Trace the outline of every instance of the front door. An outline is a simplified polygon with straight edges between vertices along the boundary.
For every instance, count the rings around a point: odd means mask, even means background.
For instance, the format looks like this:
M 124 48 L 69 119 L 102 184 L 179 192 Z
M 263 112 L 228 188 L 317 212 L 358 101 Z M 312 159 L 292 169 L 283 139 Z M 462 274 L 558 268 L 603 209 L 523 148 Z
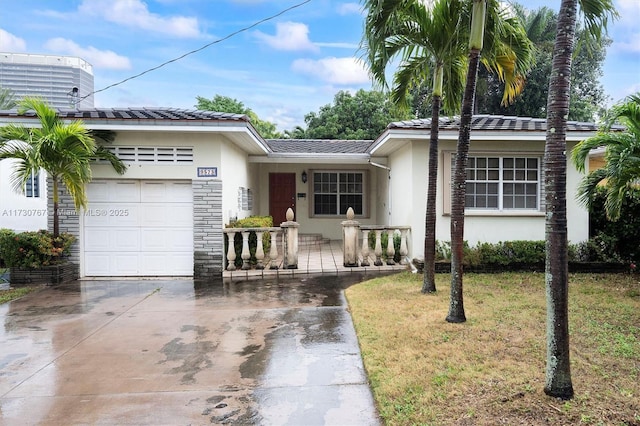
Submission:
M 273 225 L 277 226 L 286 221 L 286 212 L 288 208 L 292 208 L 295 214 L 295 173 L 269 173 L 269 212 L 273 219 Z

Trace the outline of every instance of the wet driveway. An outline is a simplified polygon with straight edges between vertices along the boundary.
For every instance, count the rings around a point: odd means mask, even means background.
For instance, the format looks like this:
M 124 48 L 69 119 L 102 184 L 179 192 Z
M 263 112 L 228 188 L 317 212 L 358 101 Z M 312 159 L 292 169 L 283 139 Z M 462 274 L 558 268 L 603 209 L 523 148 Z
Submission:
M 49 425 L 103 424 L 190 425 L 219 424 L 304 425 L 379 425 L 379 421 L 363 368 L 357 340 L 341 289 L 363 278 L 351 275 L 256 281 L 204 283 L 189 280 L 141 281 L 83 281 L 47 288 L 0 307 L 0 425 L 44 424 Z

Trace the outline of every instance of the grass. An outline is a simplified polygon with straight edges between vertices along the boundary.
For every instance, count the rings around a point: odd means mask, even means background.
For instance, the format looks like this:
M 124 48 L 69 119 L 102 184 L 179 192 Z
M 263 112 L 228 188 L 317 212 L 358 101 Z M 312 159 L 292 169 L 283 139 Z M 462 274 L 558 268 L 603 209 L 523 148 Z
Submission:
M 15 288 L 11 288 L 4 290 L 0 289 L 0 304 L 2 304 L 24 296 L 25 295 L 35 290 L 41 286 L 27 286 L 25 287 Z M 0 267 L 0 277 L 6 270 Z
M 570 327 L 572 380 L 576 397 L 569 401 L 561 401 L 544 395 L 546 346 L 545 339 L 546 306 L 543 273 L 466 274 L 464 284 L 466 324 L 450 324 L 445 321 L 449 303 L 449 274 L 437 275 L 437 294 L 421 295 L 422 275 L 403 273 L 398 275 L 381 277 L 349 287 L 346 293 L 359 340 L 364 362 L 381 417 L 387 425 L 493 425 L 497 424 L 554 425 L 640 425 L 640 277 L 636 275 L 608 275 L 578 274 L 570 276 Z

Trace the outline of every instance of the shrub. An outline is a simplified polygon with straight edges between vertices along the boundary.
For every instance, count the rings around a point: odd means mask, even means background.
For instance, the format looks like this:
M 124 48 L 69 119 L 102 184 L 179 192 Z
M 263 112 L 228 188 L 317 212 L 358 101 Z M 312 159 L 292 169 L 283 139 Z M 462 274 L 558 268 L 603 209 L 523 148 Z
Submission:
M 640 189 L 630 189 L 622 204 L 620 219 L 616 221 L 611 221 L 606 217 L 604 205 L 606 198 L 606 188 L 598 188 L 593 198 L 590 213 L 589 233 L 592 238 L 582 248 L 583 254 L 591 261 L 622 261 L 636 263 L 640 260 L 640 251 L 638 245 L 640 238 Z
M 52 234 L 45 230 L 30 232 L 17 233 L 8 229 L 0 229 L 0 257 L 3 263 L 8 267 L 40 268 L 41 267 L 61 263 L 68 255 L 71 247 L 75 240 L 74 236 L 63 232 L 59 237 L 54 239 Z

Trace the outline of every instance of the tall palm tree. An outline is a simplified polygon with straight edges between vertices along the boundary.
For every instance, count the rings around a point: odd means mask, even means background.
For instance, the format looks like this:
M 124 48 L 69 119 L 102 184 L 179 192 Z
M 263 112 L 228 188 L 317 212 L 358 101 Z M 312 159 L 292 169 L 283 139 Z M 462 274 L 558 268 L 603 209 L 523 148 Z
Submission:
M 466 186 L 466 174 L 477 77 L 482 52 L 495 55 L 496 61 L 493 69 L 505 83 L 505 99 L 512 100 L 522 89 L 525 82 L 525 74 L 532 66 L 534 49 L 519 19 L 508 15 L 508 11 L 496 0 L 473 0 L 471 25 L 468 50 L 469 57 L 466 83 L 463 98 L 455 165 L 452 184 L 451 208 L 451 292 L 449 312 L 446 321 L 457 323 L 466 321 L 463 300 L 463 258 L 464 236 L 464 217 Z M 485 44 L 489 47 L 483 51 Z
M 394 76 L 391 98 L 394 103 L 406 107 L 408 103 L 407 97 L 411 89 L 419 85 L 432 75 L 433 79 L 431 93 L 432 109 L 429 152 L 428 185 L 425 226 L 425 241 L 424 245 L 425 271 L 422 293 L 435 292 L 435 258 L 436 196 L 438 161 L 439 114 L 443 106 L 446 114 L 453 114 L 459 107 L 464 75 L 464 45 L 468 10 L 464 10 L 465 2 L 439 0 L 428 6 L 421 1 L 372 0 L 364 2 L 367 14 L 363 39 L 361 45 L 366 54 L 366 59 L 374 81 L 381 86 L 386 86 L 386 69 L 400 56 L 402 63 Z
M 622 203 L 629 190 L 638 188 L 640 177 L 640 92 L 626 97 L 623 102 L 616 105 L 612 108 L 598 134 L 583 141 L 576 145 L 572 152 L 572 160 L 577 169 L 581 172 L 585 171 L 586 160 L 591 150 L 598 148 L 605 148 L 605 166 L 593 171 L 583 178 L 578 189 L 578 197 L 581 202 L 590 208 L 596 190 L 599 185 L 604 184 L 606 189 L 605 211 L 609 219 L 615 221 L 619 219 Z M 617 121 L 625 127 L 625 131 L 612 131 L 612 127 Z
M 562 0 L 558 17 L 547 103 L 547 126 L 544 161 L 546 201 L 546 271 L 545 275 L 547 302 L 547 356 L 544 392 L 551 396 L 567 399 L 573 398 L 573 389 L 570 370 L 568 314 L 568 253 L 566 195 L 566 141 L 567 119 L 569 112 L 571 70 L 576 28 L 578 4 L 580 4 L 585 23 L 586 34 L 593 36 L 596 41 L 602 36 L 609 18 L 617 16 L 611 0 Z
M 393 79 L 391 98 L 397 105 L 408 106 L 407 95 L 432 75 L 433 80 L 431 93 L 432 107 L 429 153 L 428 186 L 425 225 L 425 272 L 422 293 L 435 292 L 435 243 L 438 152 L 439 115 L 442 108 L 447 115 L 459 111 L 467 59 L 467 46 L 471 12 L 470 1 L 457 0 L 451 1 L 437 0 L 430 2 L 419 0 L 365 0 L 366 11 L 365 30 L 361 47 L 365 52 L 366 60 L 374 80 L 379 86 L 386 87 L 386 71 L 399 57 L 401 64 Z M 490 70 L 496 72 L 501 79 L 508 82 L 504 96 L 505 102 L 510 101 L 520 88 L 513 84 L 513 53 L 502 50 L 492 50 L 483 63 Z
M 76 209 L 86 208 L 87 202 L 85 186 L 91 179 L 91 162 L 97 159 L 107 159 L 112 165 L 118 174 L 125 173 L 126 167 L 122 161 L 105 149 L 97 145 L 90 131 L 85 128 L 83 122 L 78 120 L 66 124 L 58 117 L 56 112 L 40 99 L 27 97 L 19 103 L 19 114 L 23 114 L 28 110 L 34 110 L 39 120 L 40 127 L 27 128 L 23 125 L 10 124 L 0 128 L 0 159 L 11 158 L 18 160 L 12 175 L 12 186 L 15 191 L 21 192 L 31 175 L 38 173 L 41 169 L 46 171 L 52 182 L 53 214 L 53 237 L 59 237 L 59 222 L 58 207 L 61 183 L 66 187 L 74 202 Z

